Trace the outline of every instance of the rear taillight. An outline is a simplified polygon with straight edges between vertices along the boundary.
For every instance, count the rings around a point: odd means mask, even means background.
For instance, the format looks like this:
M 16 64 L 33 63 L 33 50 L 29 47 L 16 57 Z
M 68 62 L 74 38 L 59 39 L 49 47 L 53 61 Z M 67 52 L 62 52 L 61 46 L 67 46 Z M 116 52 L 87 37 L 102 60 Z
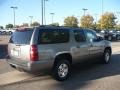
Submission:
M 38 50 L 37 45 L 31 45 L 30 50 L 30 60 L 33 61 L 37 61 L 38 59 Z

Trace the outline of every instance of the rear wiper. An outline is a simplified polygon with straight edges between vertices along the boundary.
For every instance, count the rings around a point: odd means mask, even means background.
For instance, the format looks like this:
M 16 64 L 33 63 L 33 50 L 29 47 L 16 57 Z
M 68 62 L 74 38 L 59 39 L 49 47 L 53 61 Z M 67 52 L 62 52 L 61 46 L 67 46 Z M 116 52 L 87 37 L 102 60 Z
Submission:
M 20 44 L 16 44 L 16 46 L 22 46 Z

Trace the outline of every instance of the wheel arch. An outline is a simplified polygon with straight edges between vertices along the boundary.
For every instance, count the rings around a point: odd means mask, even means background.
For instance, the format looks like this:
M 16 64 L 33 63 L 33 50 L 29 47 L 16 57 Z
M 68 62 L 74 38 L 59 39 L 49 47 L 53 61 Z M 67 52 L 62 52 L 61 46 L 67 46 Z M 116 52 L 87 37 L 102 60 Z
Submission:
M 71 65 L 72 63 L 72 55 L 71 54 L 67 52 L 62 52 L 64 53 L 58 53 L 55 57 L 54 61 L 54 65 L 61 60 L 64 59 L 68 60 L 70 63 Z
M 106 47 L 104 50 L 105 53 L 105 50 L 110 50 L 110 54 L 112 54 L 112 48 L 110 47 Z

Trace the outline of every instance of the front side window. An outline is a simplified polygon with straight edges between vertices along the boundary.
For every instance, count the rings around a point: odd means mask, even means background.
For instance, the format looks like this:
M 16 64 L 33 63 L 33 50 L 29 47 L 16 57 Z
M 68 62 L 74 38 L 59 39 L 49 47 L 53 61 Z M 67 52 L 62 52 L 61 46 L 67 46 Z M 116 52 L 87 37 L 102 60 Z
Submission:
M 83 30 L 74 30 L 74 36 L 76 41 L 79 42 L 85 42 L 86 40 Z
M 89 30 L 86 32 L 86 35 L 88 39 L 88 40 L 94 42 L 92 41 L 97 40 L 97 37 L 95 33 Z
M 40 30 L 39 33 L 38 43 L 41 44 L 50 44 L 61 43 L 65 43 L 69 41 L 69 30 L 64 30 L 60 29 L 62 30 L 52 29 L 54 30 L 50 29 L 52 30 L 44 29 L 46 30 Z

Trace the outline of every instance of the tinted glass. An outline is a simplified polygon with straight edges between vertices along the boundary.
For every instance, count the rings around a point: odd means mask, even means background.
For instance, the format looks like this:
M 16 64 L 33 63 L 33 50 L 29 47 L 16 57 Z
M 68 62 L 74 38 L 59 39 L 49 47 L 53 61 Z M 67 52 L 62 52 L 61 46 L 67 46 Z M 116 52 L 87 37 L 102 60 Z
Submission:
M 29 29 L 29 30 L 20 31 L 19 29 L 19 31 L 15 31 L 12 35 L 9 42 L 11 43 L 18 44 L 30 44 L 31 37 L 33 32 L 33 29 Z
M 38 43 L 41 44 L 51 44 L 60 43 L 64 43 L 69 41 L 69 30 L 62 30 L 64 29 L 58 30 L 53 30 L 55 29 L 51 30 L 40 30 L 39 32 L 39 36 Z
M 93 32 L 89 30 L 88 29 L 86 34 L 89 41 L 92 40 L 92 41 L 97 40 L 97 36 L 96 36 L 95 32 Z
M 82 42 L 86 41 L 86 40 L 83 30 L 74 30 L 75 41 L 76 40 L 78 42 Z

